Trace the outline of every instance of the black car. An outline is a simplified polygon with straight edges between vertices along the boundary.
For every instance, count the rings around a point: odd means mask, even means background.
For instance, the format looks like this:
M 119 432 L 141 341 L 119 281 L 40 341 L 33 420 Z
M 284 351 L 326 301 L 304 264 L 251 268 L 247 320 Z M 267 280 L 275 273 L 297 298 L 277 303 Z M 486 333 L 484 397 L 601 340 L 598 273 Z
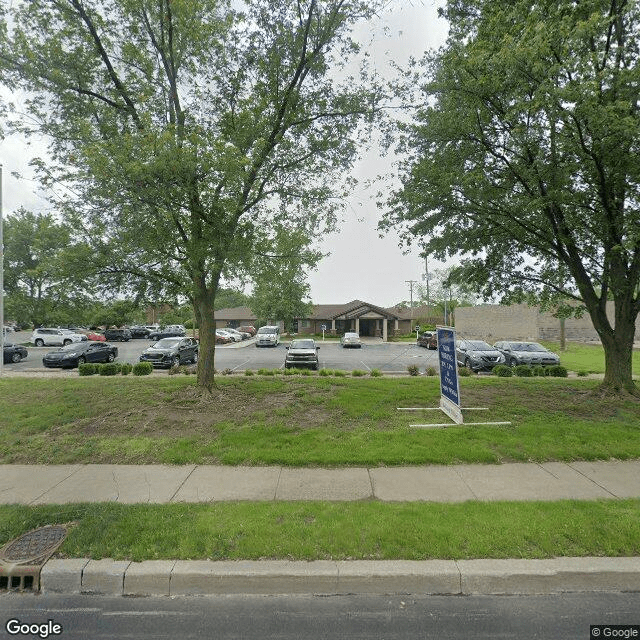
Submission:
M 161 340 L 165 338 L 176 337 L 184 337 L 184 331 L 178 328 L 164 328 L 157 331 L 150 332 L 148 335 L 148 339 L 155 341 Z
M 107 341 L 119 341 L 128 342 L 132 337 L 131 330 L 124 328 L 119 329 L 113 328 L 105 330 L 104 334 Z
M 144 326 L 136 325 L 129 328 L 130 333 L 131 331 L 131 338 L 146 338 L 150 335 L 151 330 Z
M 320 347 L 316 346 L 314 339 L 298 339 L 291 342 L 287 349 L 284 366 L 287 368 L 300 366 L 307 367 L 317 370 L 319 367 L 318 351 Z
M 27 349 L 20 345 L 15 345 L 11 343 L 4 343 L 3 354 L 3 363 L 18 363 L 23 359 L 27 357 L 28 353 Z
M 425 347 L 431 350 L 437 350 L 437 332 L 427 331 L 420 334 L 417 340 L 417 345 L 420 346 Z
M 86 362 L 113 362 L 118 354 L 118 348 L 106 342 L 100 342 L 88 341 L 90 342 L 74 343 L 62 347 L 55 351 L 47 353 L 43 358 L 43 365 L 46 367 L 76 367 Z
M 160 340 L 143 352 L 139 358 L 140 362 L 149 362 L 155 367 L 171 367 L 186 363 L 197 363 L 199 347 L 197 340 L 187 337 L 168 337 Z

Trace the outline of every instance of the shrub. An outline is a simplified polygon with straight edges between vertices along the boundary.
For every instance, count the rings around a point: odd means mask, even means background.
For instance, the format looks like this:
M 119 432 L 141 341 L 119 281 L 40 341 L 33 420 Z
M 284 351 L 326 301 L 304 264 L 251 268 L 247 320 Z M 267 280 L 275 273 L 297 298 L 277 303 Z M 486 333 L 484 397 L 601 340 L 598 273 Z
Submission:
M 129 363 L 122 363 L 121 365 L 121 369 L 120 371 L 121 375 L 127 375 L 132 372 L 133 366 L 133 365 Z
M 416 365 L 409 365 L 407 368 L 409 375 L 414 376 L 418 376 L 419 374 L 419 367 Z
M 515 375 L 519 377 L 531 377 L 533 372 L 532 373 L 532 368 L 528 365 L 517 365 L 514 369 Z
M 584 377 L 588 376 L 588 371 L 582 370 L 581 370 L 577 372 L 577 375 L 580 377 Z
M 250 369 L 246 369 L 244 373 L 245 376 L 250 376 L 254 375 L 254 372 Z
M 284 375 L 288 376 L 297 375 L 298 372 L 294 369 L 290 368 L 285 368 L 284 371 Z
M 80 376 L 86 376 L 95 375 L 97 372 L 97 365 L 93 363 L 83 363 L 78 366 L 78 372 Z
M 380 377 L 382 376 L 382 372 L 378 369 L 372 369 L 369 373 L 370 376 L 373 377 Z
M 309 369 L 304 369 L 300 370 L 300 375 L 306 376 L 310 376 L 311 374 L 311 370 Z
M 329 376 L 333 374 L 333 372 L 332 370 L 323 368 L 319 370 L 319 375 L 325 377 L 325 376 Z
M 504 365 L 498 365 L 492 368 L 492 373 L 495 375 L 501 377 L 510 377 L 513 375 L 513 371 L 510 366 Z
M 137 362 L 133 367 L 132 371 L 134 376 L 139 376 L 150 375 L 153 370 L 153 365 L 149 362 Z
M 532 374 L 535 376 L 545 376 L 546 374 L 546 370 L 544 366 L 540 365 L 535 365 L 532 370 Z
M 276 370 L 272 370 L 264 368 L 260 368 L 257 373 L 260 375 L 264 375 L 271 376 L 275 375 L 278 371 Z
M 225 368 L 222 372 L 221 371 L 222 375 L 231 375 L 235 372 L 231 369 L 229 368 Z
M 554 365 L 549 367 L 548 368 L 548 375 L 555 377 L 568 377 L 568 371 L 566 367 L 559 365 Z
M 346 372 L 342 370 L 335 370 L 333 373 L 334 376 L 339 377 L 344 377 L 346 376 Z
M 426 368 L 425 373 L 428 376 L 435 376 L 437 375 L 437 371 L 435 367 L 431 366 L 430 366 Z
M 361 377 L 365 375 L 365 372 L 361 370 L 355 369 L 350 374 L 354 377 Z
M 467 377 L 472 375 L 473 371 L 470 369 L 466 367 L 458 367 L 458 375 L 461 377 Z
M 182 373 L 180 366 L 176 365 L 174 365 L 169 368 L 168 373 L 170 375 L 176 375 L 180 373 Z
M 104 363 L 99 369 L 98 373 L 102 376 L 114 376 L 119 372 L 117 363 Z

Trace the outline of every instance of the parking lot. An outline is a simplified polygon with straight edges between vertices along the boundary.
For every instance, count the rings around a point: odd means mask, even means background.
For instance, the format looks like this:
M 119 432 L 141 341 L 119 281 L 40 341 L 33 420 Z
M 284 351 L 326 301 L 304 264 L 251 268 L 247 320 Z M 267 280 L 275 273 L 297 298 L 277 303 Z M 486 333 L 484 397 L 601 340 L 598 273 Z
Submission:
M 384 343 L 378 340 L 373 339 L 358 349 L 345 349 L 337 342 L 318 340 L 320 368 L 350 371 L 357 369 L 367 372 L 373 369 L 378 369 L 384 373 L 406 373 L 408 365 L 417 365 L 422 370 L 430 366 L 438 367 L 437 352 L 418 346 L 414 343 Z M 284 368 L 284 363 L 287 341 L 283 341 L 276 347 L 256 347 L 253 339 L 232 345 L 220 345 L 216 347 L 216 368 L 220 371 L 227 369 L 235 371 Z M 25 372 L 34 371 L 48 371 L 55 374 L 59 369 L 45 369 L 42 363 L 43 355 L 57 347 L 45 347 L 37 348 L 28 344 L 28 358 L 18 363 L 5 365 L 5 371 Z M 139 355 L 153 343 L 144 339 L 134 339 L 128 342 L 114 342 L 118 349 L 118 362 L 138 363 Z M 16 343 L 28 342 L 31 332 L 18 332 L 7 339 Z

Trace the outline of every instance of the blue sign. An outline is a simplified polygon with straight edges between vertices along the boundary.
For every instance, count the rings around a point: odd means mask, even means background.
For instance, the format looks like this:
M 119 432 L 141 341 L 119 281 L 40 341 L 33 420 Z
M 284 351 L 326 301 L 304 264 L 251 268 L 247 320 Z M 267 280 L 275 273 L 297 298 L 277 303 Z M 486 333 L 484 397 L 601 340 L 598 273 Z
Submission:
M 460 401 L 456 352 L 456 340 L 455 329 L 448 327 L 437 327 L 437 334 L 440 376 L 441 400 L 441 409 L 456 422 L 462 424 L 462 415 Z

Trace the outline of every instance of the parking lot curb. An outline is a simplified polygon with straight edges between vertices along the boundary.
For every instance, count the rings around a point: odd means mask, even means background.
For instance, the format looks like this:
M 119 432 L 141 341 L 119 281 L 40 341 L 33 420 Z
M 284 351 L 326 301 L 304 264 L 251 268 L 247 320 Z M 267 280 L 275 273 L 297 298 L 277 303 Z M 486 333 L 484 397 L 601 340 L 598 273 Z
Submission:
M 640 557 L 608 558 L 582 558 L 470 560 L 384 561 L 287 561 L 281 560 L 259 561 L 156 561 L 134 562 L 103 559 L 98 561 L 86 559 L 54 559 L 47 562 L 42 569 L 40 583 L 42 593 L 87 593 L 132 596 L 166 595 L 173 596 L 239 594 L 254 595 L 277 594 L 307 594 L 330 595 L 357 594 L 484 595 L 547 595 L 568 592 L 640 592 Z

